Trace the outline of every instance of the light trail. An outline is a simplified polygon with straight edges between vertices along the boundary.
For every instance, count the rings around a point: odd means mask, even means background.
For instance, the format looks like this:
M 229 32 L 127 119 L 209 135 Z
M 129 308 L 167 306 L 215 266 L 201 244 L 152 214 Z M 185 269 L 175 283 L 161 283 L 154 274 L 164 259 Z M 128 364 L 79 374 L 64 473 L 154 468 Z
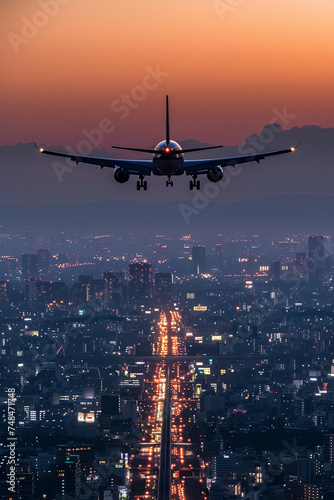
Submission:
M 148 362 L 148 370 L 147 385 L 142 396 L 139 422 L 141 434 L 140 452 L 131 456 L 130 465 L 130 500 L 154 499 L 163 500 L 207 500 L 207 495 L 203 480 L 203 465 L 200 459 L 196 454 L 187 429 L 187 423 L 192 423 L 196 417 L 197 406 L 193 391 L 193 384 L 189 368 L 189 361 L 184 360 L 180 361 L 180 357 L 186 356 L 185 341 L 183 334 L 181 316 L 178 311 L 160 312 L 153 350 L 153 354 L 160 357 L 161 361 L 156 363 Z

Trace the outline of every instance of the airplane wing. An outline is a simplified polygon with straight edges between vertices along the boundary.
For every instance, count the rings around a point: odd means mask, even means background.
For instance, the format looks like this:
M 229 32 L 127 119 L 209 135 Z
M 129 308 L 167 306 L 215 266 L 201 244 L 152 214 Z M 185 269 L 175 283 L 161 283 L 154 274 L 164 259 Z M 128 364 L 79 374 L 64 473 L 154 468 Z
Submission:
M 214 168 L 219 166 L 223 168 L 230 166 L 234 166 L 238 164 L 246 163 L 254 161 L 259 162 L 267 157 L 272 156 L 289 153 L 295 151 L 294 147 L 288 149 L 256 154 L 242 156 L 219 158 L 208 159 L 192 160 L 184 160 L 185 168 L 185 173 L 188 175 L 198 175 L 205 174 L 213 170 Z
M 130 174 L 137 175 L 144 175 L 146 176 L 151 175 L 153 165 L 151 160 L 136 160 L 114 159 L 107 158 L 86 156 L 73 154 L 69 153 L 64 153 L 46 150 L 43 148 L 38 148 L 41 153 L 55 156 L 68 158 L 76 163 L 86 163 L 91 164 L 98 165 L 102 168 L 106 167 L 113 168 L 120 167 L 125 170 Z

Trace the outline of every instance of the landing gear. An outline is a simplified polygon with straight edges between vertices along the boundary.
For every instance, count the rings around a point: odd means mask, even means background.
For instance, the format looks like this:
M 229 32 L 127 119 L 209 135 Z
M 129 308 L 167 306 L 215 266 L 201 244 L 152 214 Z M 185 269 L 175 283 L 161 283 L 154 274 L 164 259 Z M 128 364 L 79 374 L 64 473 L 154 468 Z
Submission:
M 200 189 L 200 181 L 195 177 L 194 176 L 192 181 L 191 179 L 189 186 L 191 191 L 192 190 L 195 188 L 198 190 Z
M 170 177 L 169 175 L 167 182 L 166 180 L 166 187 L 170 186 L 173 187 L 173 182 Z
M 145 190 L 147 190 L 147 181 L 144 181 L 144 176 L 140 176 L 140 180 L 138 181 L 137 182 L 137 188 L 138 192 L 142 187 Z

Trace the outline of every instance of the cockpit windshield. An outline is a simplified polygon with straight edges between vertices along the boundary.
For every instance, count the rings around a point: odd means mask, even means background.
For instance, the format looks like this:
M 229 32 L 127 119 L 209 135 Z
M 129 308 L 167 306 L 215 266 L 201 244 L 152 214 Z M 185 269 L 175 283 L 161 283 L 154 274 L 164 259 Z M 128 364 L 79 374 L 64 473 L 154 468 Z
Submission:
M 167 147 L 167 142 L 164 140 L 157 144 L 154 149 L 157 151 L 162 151 L 166 149 L 166 147 L 170 148 L 170 149 L 175 151 L 178 150 L 182 150 L 181 146 L 175 141 L 170 141 Z

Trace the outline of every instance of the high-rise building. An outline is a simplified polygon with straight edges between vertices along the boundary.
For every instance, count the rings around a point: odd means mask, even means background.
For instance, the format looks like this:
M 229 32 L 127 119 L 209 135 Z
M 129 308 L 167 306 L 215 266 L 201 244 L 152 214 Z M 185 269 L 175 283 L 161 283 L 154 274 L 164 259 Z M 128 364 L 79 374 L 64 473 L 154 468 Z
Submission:
M 9 277 L 16 276 L 18 272 L 19 267 L 17 258 L 6 256 L 2 256 L 4 257 L 0 257 L 0 275 L 3 277 Z
M 80 495 L 81 471 L 80 460 L 79 455 L 67 455 L 65 459 L 60 461 L 57 465 L 57 493 L 64 497 L 70 496 L 75 499 L 79 499 Z
M 94 446 L 90 444 L 81 444 L 63 445 L 58 445 L 57 450 L 57 462 L 62 463 L 66 462 L 66 458 L 72 455 L 77 455 L 80 460 L 80 470 L 84 477 L 90 474 L 93 470 L 93 465 L 95 457 L 94 450 Z
M 297 252 L 295 258 L 293 262 L 293 269 L 294 275 L 300 279 L 301 280 L 306 280 L 307 278 L 307 273 L 308 269 L 307 264 L 307 257 L 306 253 L 302 252 Z
M 303 485 L 304 491 L 304 495 L 303 500 L 320 500 L 321 496 L 321 491 L 319 487 L 315 485 L 311 484 L 305 484 Z
M 155 296 L 157 303 L 163 305 L 167 305 L 170 300 L 171 302 L 172 296 L 172 273 L 155 273 Z
M 37 253 L 38 267 L 39 272 L 42 276 L 46 276 L 49 274 L 50 270 L 50 256 L 49 249 L 42 248 L 44 249 L 38 249 L 36 253 Z
M 51 282 L 45 281 L 39 281 L 39 280 L 35 282 L 36 284 L 36 305 L 41 308 L 52 302 L 52 286 Z
M 68 287 L 65 283 L 61 282 L 52 282 L 51 285 L 52 297 L 52 301 L 54 301 L 60 306 L 64 306 L 68 305 L 69 299 L 69 291 Z
M 315 485 L 311 484 L 289 484 L 286 489 L 286 500 L 320 500 L 321 496 L 321 492 L 319 487 Z
M 79 275 L 79 282 L 80 284 L 89 285 L 91 282 L 93 278 L 93 275 Z
M 99 418 L 100 427 L 103 433 L 107 432 L 107 433 L 111 431 L 114 423 L 114 417 L 120 414 L 120 399 L 119 395 L 107 394 L 103 394 L 101 397 L 101 412 Z
M 326 434 L 325 433 L 324 438 L 323 459 L 325 464 L 327 464 L 328 468 L 332 470 L 334 470 L 334 434 Z
M 281 266 L 280 262 L 275 260 L 276 261 L 272 261 L 271 264 L 270 271 L 271 279 L 275 281 L 280 280 L 281 276 Z
M 216 244 L 215 251 L 215 262 L 218 270 L 221 270 L 223 267 L 223 257 L 222 244 L 218 243 L 220 244 Z
M 118 394 L 103 394 L 101 397 L 101 412 L 105 414 L 114 415 L 118 415 L 120 412 L 120 398 Z
M 249 254 L 247 258 L 246 273 L 248 276 L 253 277 L 254 275 L 255 269 L 254 256 L 251 254 Z
M 193 247 L 192 248 L 192 257 L 193 269 L 193 273 L 197 275 L 202 274 L 205 272 L 206 262 L 206 247 L 204 246 L 195 246 Z
M 92 300 L 96 300 L 101 302 L 105 302 L 107 295 L 107 284 L 105 279 L 92 279 L 90 283 L 89 295 L 89 299 Z
M 299 453 L 297 459 L 297 478 L 300 483 L 305 484 L 311 484 L 315 478 L 316 466 L 317 456 L 313 453 Z
M 213 476 L 214 480 L 219 480 L 224 482 L 228 482 L 233 480 L 237 478 L 237 474 L 240 469 L 241 459 L 240 455 L 234 453 L 230 453 L 217 456 L 213 456 L 212 461 L 212 466 Z
M 37 286 L 37 278 L 31 278 L 26 280 L 25 289 L 25 297 L 26 301 L 31 303 L 35 302 L 37 293 L 36 284 Z
M 94 279 L 92 275 L 79 275 L 79 285 L 81 285 L 82 289 L 85 289 L 86 301 L 92 300 L 96 300 L 104 302 L 106 299 L 107 289 L 107 285 L 105 279 Z
M 71 295 L 71 301 L 75 307 L 86 302 L 90 301 L 90 289 L 93 278 L 93 275 L 79 275 L 79 282 L 75 283 L 71 288 L 70 297 Z
M 19 484 L 19 496 L 20 500 L 30 500 L 30 499 L 34 498 L 35 488 L 35 478 L 33 473 L 31 472 L 18 472 L 17 477 Z
M 294 400 L 294 412 L 296 416 L 304 416 L 309 415 L 312 413 L 313 409 L 313 403 L 312 398 L 308 397 L 296 397 Z
M 72 301 L 74 307 L 76 307 L 88 301 L 89 299 L 89 285 L 83 283 L 77 282 L 71 287 L 70 293 L 71 303 Z
M 309 281 L 313 279 L 318 279 L 322 277 L 324 270 L 325 265 L 325 261 L 328 255 L 326 251 L 327 236 L 308 236 L 308 257 L 309 261 L 308 270 L 308 277 Z
M 52 291 L 53 282 L 39 280 L 35 278 L 26 280 L 26 299 L 29 304 L 36 306 L 40 309 L 53 302 L 53 298 Z
M 129 265 L 129 300 L 130 304 L 136 304 L 147 301 L 147 300 L 152 298 L 153 295 L 152 272 L 151 264 L 144 262 L 136 262 Z
M 321 236 L 317 235 L 319 236 L 309 236 L 308 239 L 308 255 L 309 259 L 313 259 L 314 258 L 317 262 L 321 263 L 322 262 L 323 264 L 325 253 L 325 245 L 327 240 L 327 236 Z
M 4 281 L 0 281 L 0 304 L 8 301 L 8 288 L 9 282 L 5 280 Z
M 25 253 L 27 254 L 22 254 L 21 259 L 22 257 L 22 274 L 23 278 L 27 279 L 28 278 L 37 278 L 38 276 L 38 272 L 39 268 L 38 263 L 38 255 L 33 253 Z
M 121 307 L 126 305 L 126 287 L 124 281 L 124 274 L 121 272 L 114 272 L 110 271 L 108 272 L 104 272 L 103 276 L 106 281 L 106 291 L 107 295 L 106 299 L 108 303 L 111 303 L 115 307 Z

